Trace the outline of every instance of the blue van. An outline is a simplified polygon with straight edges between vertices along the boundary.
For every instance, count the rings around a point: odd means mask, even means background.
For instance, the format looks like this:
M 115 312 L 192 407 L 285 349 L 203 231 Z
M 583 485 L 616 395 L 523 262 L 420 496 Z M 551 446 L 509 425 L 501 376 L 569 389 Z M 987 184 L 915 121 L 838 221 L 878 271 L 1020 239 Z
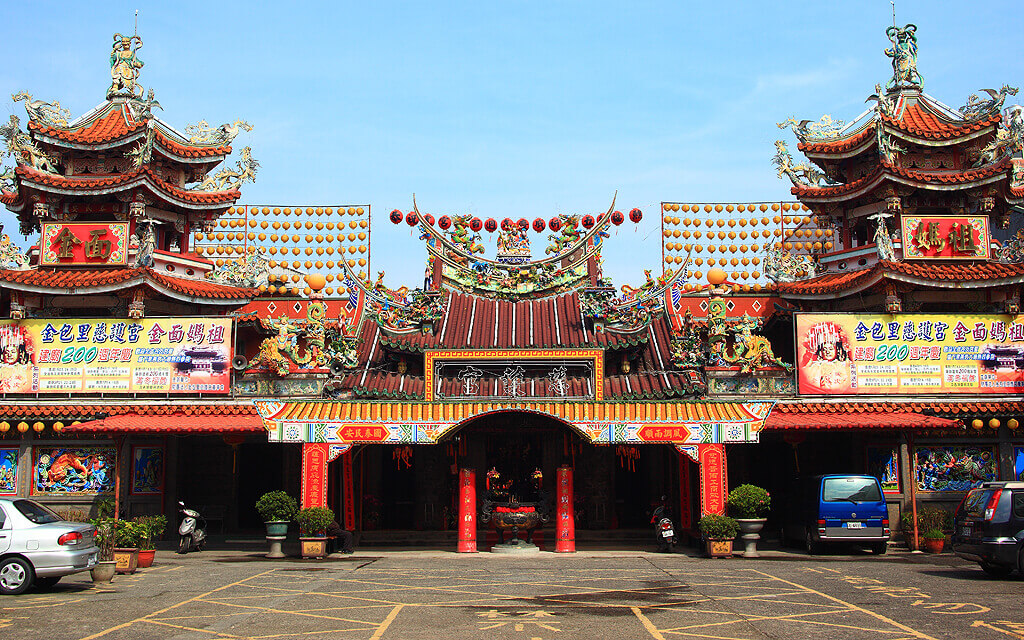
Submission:
M 803 543 L 809 553 L 816 554 L 824 543 L 853 543 L 869 547 L 875 554 L 885 554 L 891 533 L 887 505 L 878 479 L 868 475 L 834 474 L 799 478 L 786 495 L 786 512 L 782 535 L 783 542 L 792 541 Z

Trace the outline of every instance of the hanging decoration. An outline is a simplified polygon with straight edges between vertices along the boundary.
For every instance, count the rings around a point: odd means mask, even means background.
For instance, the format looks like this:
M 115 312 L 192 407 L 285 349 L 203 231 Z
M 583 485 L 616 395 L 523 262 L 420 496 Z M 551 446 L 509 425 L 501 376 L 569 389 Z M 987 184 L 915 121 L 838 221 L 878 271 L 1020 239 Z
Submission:
M 410 469 L 412 465 L 413 451 L 412 446 L 406 445 L 407 446 L 398 447 L 393 450 L 392 457 L 396 464 L 396 470 Z
M 640 456 L 640 451 L 637 446 L 629 445 L 618 445 L 616 448 L 616 455 L 619 461 L 620 467 L 634 473 L 636 472 L 636 463 Z
M 404 216 L 400 210 L 396 209 L 390 213 L 390 219 L 393 224 L 398 224 L 402 222 Z
M 470 221 L 470 226 L 471 230 L 475 232 L 479 232 L 483 227 L 483 222 L 479 218 L 475 217 Z
M 590 229 L 596 224 L 596 220 L 593 216 L 588 214 L 582 217 L 581 223 L 584 228 Z
M 497 230 L 497 221 L 492 218 L 488 218 L 484 224 L 484 228 L 487 232 L 492 233 Z
M 438 226 L 443 230 L 447 230 L 451 227 L 452 222 L 451 218 L 447 216 L 441 216 L 438 220 Z
M 639 223 L 642 219 L 643 215 L 641 210 L 638 208 L 633 208 L 629 214 L 630 220 L 634 223 Z
M 553 232 L 558 232 L 561 227 L 561 222 L 560 218 L 556 216 L 551 218 L 548 223 L 548 228 Z
M 418 217 L 416 213 L 412 211 L 410 211 L 405 218 L 406 223 L 410 226 L 415 226 L 418 221 Z
M 620 226 L 624 221 L 624 215 L 619 211 L 614 211 L 611 216 L 611 222 L 616 226 Z
M 536 218 L 533 223 L 533 228 L 535 232 L 540 233 L 544 231 L 546 226 L 544 220 L 541 218 Z

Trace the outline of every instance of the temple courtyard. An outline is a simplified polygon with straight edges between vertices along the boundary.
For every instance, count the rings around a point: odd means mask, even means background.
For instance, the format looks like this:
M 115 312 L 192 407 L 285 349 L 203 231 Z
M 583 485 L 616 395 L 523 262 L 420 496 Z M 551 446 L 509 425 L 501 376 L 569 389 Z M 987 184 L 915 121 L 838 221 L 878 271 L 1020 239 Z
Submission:
M 45 638 L 49 640 L 250 638 L 383 639 L 440 638 L 578 639 L 773 638 L 993 638 L 1024 638 L 1021 579 L 992 580 L 974 565 L 946 555 L 930 556 L 894 551 L 883 557 L 864 555 L 808 556 L 797 552 L 769 551 L 761 559 L 708 560 L 689 550 L 665 555 L 634 551 L 600 551 L 562 555 L 551 553 L 521 557 L 427 551 L 361 551 L 320 561 L 266 560 L 255 552 L 211 551 L 183 556 L 161 551 L 156 566 L 94 586 L 87 573 L 67 578 L 48 592 L 34 591 L 0 600 L 0 636 L 8 640 Z

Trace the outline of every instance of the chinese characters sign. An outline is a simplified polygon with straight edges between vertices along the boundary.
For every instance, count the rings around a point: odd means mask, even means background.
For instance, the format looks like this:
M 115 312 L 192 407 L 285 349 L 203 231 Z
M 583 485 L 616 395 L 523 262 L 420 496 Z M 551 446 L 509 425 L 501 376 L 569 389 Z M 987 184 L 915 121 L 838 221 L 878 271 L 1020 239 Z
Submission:
M 904 259 L 914 259 L 973 260 L 988 259 L 990 241 L 988 216 L 902 216 L 902 242 Z
M 99 266 L 126 265 L 128 256 L 128 223 L 42 223 L 40 265 L 47 266 L 67 266 L 84 265 Z
M 941 315 L 935 314 L 797 314 L 798 391 L 802 394 L 848 395 L 863 394 L 998 394 L 1019 393 L 1024 387 L 1024 319 L 992 314 Z
M 223 394 L 230 390 L 231 334 L 231 318 L 175 318 L 171 317 L 129 321 L 113 319 L 63 319 L 12 321 L 0 320 L 0 393 L 160 393 L 181 394 L 200 393 Z

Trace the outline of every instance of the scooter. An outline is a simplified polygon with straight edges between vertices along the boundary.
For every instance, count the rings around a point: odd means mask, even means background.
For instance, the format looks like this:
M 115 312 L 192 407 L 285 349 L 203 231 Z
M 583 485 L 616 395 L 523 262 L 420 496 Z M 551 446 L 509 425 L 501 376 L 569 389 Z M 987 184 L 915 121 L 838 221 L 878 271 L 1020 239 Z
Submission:
M 676 542 L 676 536 L 673 523 L 669 515 L 668 509 L 665 504 L 666 497 L 662 496 L 661 504 L 655 508 L 652 514 L 651 523 L 654 528 L 658 551 L 672 553 Z
M 187 508 L 183 502 L 179 501 L 179 513 L 184 516 L 179 527 L 179 539 L 178 554 L 185 554 L 192 550 L 201 551 L 206 539 L 206 528 L 207 524 L 205 520 L 197 511 Z

